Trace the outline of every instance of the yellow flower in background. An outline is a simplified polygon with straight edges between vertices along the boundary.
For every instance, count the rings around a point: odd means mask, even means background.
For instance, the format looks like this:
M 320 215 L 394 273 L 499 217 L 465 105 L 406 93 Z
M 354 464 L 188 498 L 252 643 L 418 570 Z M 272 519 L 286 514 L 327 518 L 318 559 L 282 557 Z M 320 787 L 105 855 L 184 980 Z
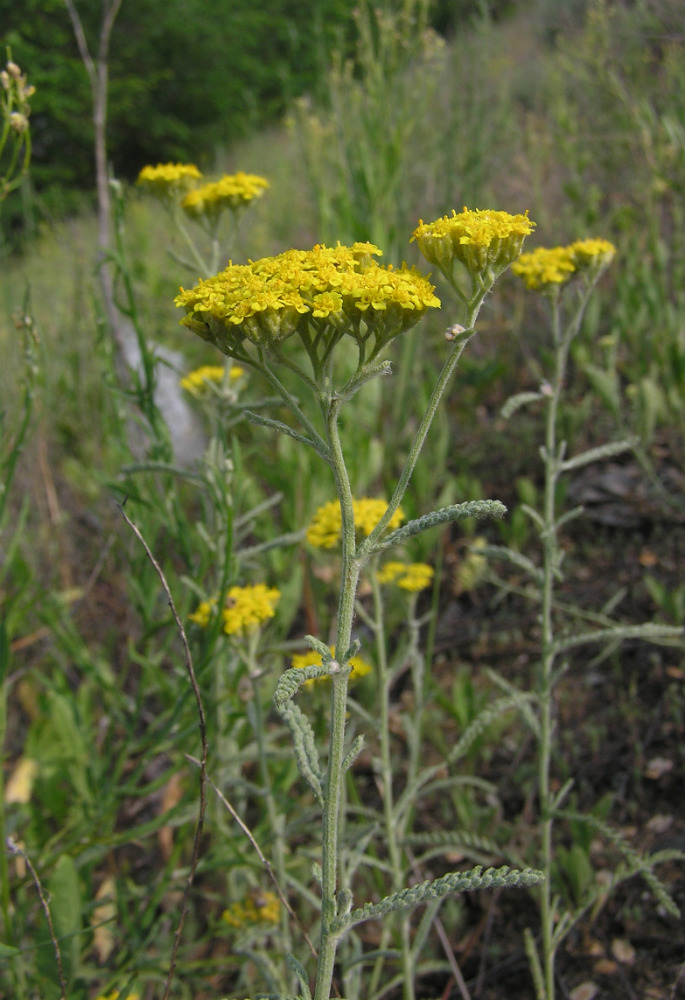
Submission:
M 181 193 L 191 187 L 195 181 L 202 179 L 202 174 L 194 164 L 181 164 L 167 163 L 154 166 L 145 166 L 139 173 L 137 183 L 156 196 L 164 198 Z
M 590 238 L 583 240 L 576 241 L 570 245 L 569 249 L 572 254 L 576 268 L 580 271 L 588 270 L 595 273 L 607 267 L 611 262 L 616 252 L 615 246 L 607 240 Z
M 369 536 L 387 510 L 388 504 L 383 499 L 363 498 L 359 500 L 353 500 L 353 506 L 355 525 L 356 529 Z M 387 530 L 391 531 L 399 527 L 404 519 L 404 514 L 401 508 L 398 508 L 389 521 Z
M 313 650 L 308 650 L 306 653 L 293 655 L 291 662 L 291 666 L 296 669 L 303 669 L 309 666 L 322 666 L 322 658 L 321 654 Z M 361 657 L 357 656 L 352 656 L 349 661 L 351 669 L 350 676 L 350 680 L 356 680 L 369 674 L 373 669 L 371 665 Z M 320 681 L 328 680 L 329 678 L 323 677 L 306 681 L 303 686 L 308 687 L 313 685 Z M 335 657 L 335 646 L 329 647 L 332 656 Z
M 424 257 L 449 274 L 454 260 L 459 260 L 471 274 L 493 271 L 499 273 L 512 263 L 520 254 L 525 237 L 531 233 L 535 225 L 526 215 L 511 215 L 507 212 L 490 210 L 469 210 L 465 208 L 461 213 L 443 217 L 430 223 L 425 223 L 421 220 L 411 239 L 416 240 Z
M 224 365 L 212 366 L 208 365 L 199 367 L 189 373 L 180 380 L 181 387 L 195 396 L 200 396 L 208 390 L 208 384 L 222 385 L 226 371 Z M 231 382 L 237 381 L 244 373 L 244 368 L 233 364 L 229 369 L 228 376 Z
M 389 561 L 377 572 L 377 581 L 382 584 L 394 584 L 402 589 L 412 592 L 417 592 L 429 587 L 433 579 L 434 571 L 432 567 L 425 563 L 414 563 L 408 564 L 397 561 Z
M 322 506 L 315 512 L 306 534 L 307 541 L 314 547 L 330 549 L 336 546 L 341 539 L 342 521 L 339 501 L 330 501 Z M 363 498 L 353 500 L 353 512 L 356 529 L 367 536 L 373 531 L 389 506 L 383 499 Z M 404 519 L 404 513 L 399 507 L 390 520 L 387 531 L 391 531 L 398 527 Z
M 243 587 L 235 586 L 228 591 L 226 606 L 222 613 L 224 631 L 229 635 L 246 635 L 254 631 L 261 624 L 274 616 L 276 606 L 280 597 L 280 591 L 276 588 L 270 588 L 263 584 L 255 584 Z
M 274 616 L 276 606 L 281 596 L 279 589 L 267 587 L 264 583 L 231 587 L 226 598 L 226 603 L 222 611 L 223 631 L 229 635 L 246 636 L 255 631 L 261 624 Z M 196 611 L 189 615 L 189 620 L 204 629 L 208 626 L 217 604 L 216 598 L 201 602 Z
M 266 179 L 257 175 L 240 172 L 233 175 L 224 175 L 221 179 L 190 191 L 181 202 L 181 207 L 191 217 L 206 216 L 212 218 L 217 216 L 224 210 L 236 211 L 246 206 L 254 199 L 260 197 L 270 185 Z
M 208 626 L 212 613 L 216 605 L 216 599 L 201 602 L 196 610 L 188 616 L 190 621 L 203 628 Z
M 192 290 L 181 290 L 174 303 L 187 312 L 181 322 L 229 356 L 241 347 L 245 338 L 257 345 L 277 344 L 301 329 L 306 346 L 314 350 L 311 333 L 324 354 L 331 341 L 347 333 L 363 345 L 367 356 L 376 352 L 391 339 L 415 325 L 428 309 L 440 304 L 428 279 L 412 268 L 381 267 L 373 258 L 382 252 L 371 243 L 356 243 L 351 246 L 327 247 L 319 244 L 309 251 L 292 250 L 243 265 L 231 265 L 216 276 L 198 283 Z M 375 339 L 374 351 L 367 342 L 371 332 Z
M 222 919 L 230 926 L 237 928 L 244 928 L 261 924 L 277 924 L 280 916 L 280 901 L 275 893 L 268 891 L 253 890 L 245 896 L 243 900 L 235 902 L 223 912 Z
M 558 285 L 568 281 L 575 272 L 576 268 L 570 248 L 566 247 L 545 248 L 540 247 L 531 252 L 522 254 L 511 266 L 511 271 L 523 280 L 527 288 L 533 290 L 552 285 Z
M 528 289 L 548 291 L 564 283 L 577 273 L 587 273 L 592 278 L 609 265 L 615 253 L 615 247 L 608 241 L 601 239 L 588 239 L 577 241 L 569 245 L 550 248 L 541 247 L 529 253 L 522 254 L 511 266 L 512 272 L 521 277 Z

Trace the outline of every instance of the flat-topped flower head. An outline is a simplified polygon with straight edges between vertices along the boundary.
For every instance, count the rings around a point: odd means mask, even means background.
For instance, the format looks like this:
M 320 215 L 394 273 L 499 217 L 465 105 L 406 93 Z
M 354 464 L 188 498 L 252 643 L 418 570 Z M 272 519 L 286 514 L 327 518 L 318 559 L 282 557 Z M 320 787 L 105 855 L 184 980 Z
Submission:
M 280 591 L 275 588 L 269 588 L 263 583 L 243 586 L 232 586 L 228 592 L 225 605 L 221 613 L 224 633 L 233 636 L 244 637 L 256 631 L 260 625 L 274 616 L 276 606 L 280 598 Z M 202 628 L 207 627 L 216 608 L 216 599 L 200 602 L 196 611 L 189 615 L 189 619 Z
M 317 509 L 307 530 L 306 537 L 309 544 L 317 548 L 333 548 L 340 542 L 342 530 L 342 519 L 339 501 L 331 501 Z M 387 502 L 381 499 L 369 498 L 353 499 L 353 511 L 356 530 L 367 536 L 371 533 L 385 513 L 388 506 Z M 399 507 L 390 519 L 387 530 L 391 531 L 398 527 L 404 519 L 404 513 Z
M 299 669 L 303 669 L 310 666 L 321 666 L 323 662 L 321 654 L 313 650 L 308 650 L 306 653 L 293 655 L 291 662 L 292 668 Z M 373 669 L 371 665 L 360 656 L 352 656 L 347 664 L 351 667 L 350 680 L 357 680 L 369 674 Z M 315 678 L 304 682 L 304 687 L 310 687 L 321 681 L 329 679 L 325 676 L 320 678 Z M 332 657 L 335 658 L 335 646 L 329 647 Z
M 454 260 L 460 261 L 473 276 L 491 273 L 496 277 L 520 255 L 525 237 L 531 233 L 535 225 L 526 215 L 512 215 L 506 212 L 491 210 L 470 210 L 466 208 L 458 214 L 453 210 L 452 216 L 445 216 L 430 223 L 421 222 L 412 235 L 412 240 L 416 240 L 423 255 L 429 262 L 437 265 L 446 275 L 450 277 Z
M 137 182 L 150 193 L 162 199 L 168 199 L 184 192 L 194 185 L 196 181 L 202 179 L 202 174 L 194 164 L 187 164 L 167 163 L 154 166 L 146 166 L 140 171 Z
M 376 574 L 377 581 L 382 584 L 392 584 L 409 592 L 418 592 L 430 586 L 435 572 L 432 567 L 425 563 L 414 563 L 408 564 L 397 561 L 388 561 Z
M 224 271 L 189 290 L 182 289 L 174 303 L 187 311 L 182 323 L 229 356 L 239 355 L 245 340 L 259 346 L 274 346 L 299 331 L 309 351 L 314 343 L 323 355 L 346 333 L 361 344 L 373 337 L 373 346 L 365 355 L 372 358 L 391 339 L 416 324 L 428 309 L 440 304 L 429 281 L 415 269 L 383 267 L 373 259 L 382 252 L 371 243 L 356 243 L 351 246 L 327 247 L 321 244 L 308 251 L 292 250 L 243 265 L 230 265 Z
M 231 175 L 225 175 L 217 181 L 201 186 L 187 193 L 180 205 L 188 215 L 195 218 L 206 217 L 212 219 L 217 218 L 222 211 L 229 210 L 235 213 L 250 204 L 255 198 L 259 198 L 269 186 L 268 180 L 260 176 L 241 172 Z
M 569 280 L 576 271 L 576 267 L 569 247 L 560 247 L 548 248 L 540 247 L 531 252 L 522 254 L 511 266 L 511 271 L 523 280 L 527 288 L 532 290 L 545 289 L 563 284 Z

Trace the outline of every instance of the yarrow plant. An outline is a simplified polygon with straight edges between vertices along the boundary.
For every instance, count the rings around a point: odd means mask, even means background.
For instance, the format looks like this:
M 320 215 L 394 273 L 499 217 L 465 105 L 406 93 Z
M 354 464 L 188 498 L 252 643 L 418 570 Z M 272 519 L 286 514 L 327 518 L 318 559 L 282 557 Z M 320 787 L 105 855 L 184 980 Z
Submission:
M 531 593 L 539 606 L 541 628 L 540 658 L 534 687 L 538 712 L 531 725 L 538 744 L 539 845 L 538 862 L 546 877 L 538 888 L 542 932 L 539 946 L 531 930 L 526 933 L 526 947 L 538 1000 L 553 1000 L 555 993 L 555 959 L 559 946 L 581 915 L 609 891 L 605 883 L 590 886 L 574 909 L 564 907 L 555 882 L 554 828 L 559 821 L 586 823 L 619 851 L 623 859 L 612 875 L 611 885 L 640 872 L 664 908 L 675 915 L 677 908 L 652 870 L 655 864 L 670 857 L 669 852 L 642 857 L 616 833 L 595 816 L 580 816 L 567 807 L 574 781 L 570 779 L 559 788 L 554 787 L 552 768 L 557 724 L 555 718 L 555 687 L 566 666 L 565 659 L 571 649 L 590 643 L 609 644 L 630 637 L 656 640 L 676 636 L 677 630 L 650 624 L 625 626 L 605 614 L 592 615 L 566 604 L 562 613 L 555 595 L 558 582 L 563 579 L 563 554 L 559 529 L 583 513 L 581 507 L 561 514 L 558 509 L 561 479 L 569 472 L 634 448 L 635 440 L 612 442 L 567 458 L 565 441 L 559 440 L 558 416 L 565 388 L 570 347 L 580 331 L 587 305 L 598 281 L 615 256 L 615 247 L 605 239 L 584 239 L 565 246 L 537 249 L 512 262 L 512 270 L 528 288 L 547 297 L 551 310 L 551 343 L 554 366 L 538 392 L 523 392 L 509 399 L 502 412 L 508 419 L 522 406 L 539 403 L 544 407 L 544 440 L 540 449 L 544 467 L 544 488 L 541 509 L 525 508 L 537 531 L 541 553 L 540 566 L 518 552 L 486 545 L 482 551 L 491 558 L 508 560 L 529 577 Z M 587 631 L 588 620 L 596 626 Z
M 186 312 L 182 323 L 237 364 L 255 370 L 277 394 L 291 414 L 288 423 L 250 412 L 252 421 L 285 434 L 316 453 L 330 471 L 338 499 L 318 509 L 306 533 L 309 544 L 326 549 L 340 547 L 339 593 L 333 644 L 308 635 L 312 657 L 298 661 L 280 677 L 274 697 L 276 707 L 291 731 L 299 771 L 321 810 L 321 865 L 317 867 L 322 906 L 313 1000 L 330 1000 L 338 948 L 360 922 L 381 917 L 387 927 L 394 926 L 389 914 L 399 912 L 404 996 L 412 1000 L 419 943 L 413 944 L 409 914 L 416 905 L 439 900 L 447 894 L 478 887 L 534 884 L 542 877 L 537 871 L 481 870 L 453 873 L 408 889 L 409 865 L 402 855 L 398 832 L 407 829 L 414 807 L 394 801 L 389 750 L 389 689 L 394 670 L 388 664 L 383 636 L 381 580 L 396 582 L 413 607 L 422 589 L 430 583 L 431 567 L 393 562 L 378 570 L 379 555 L 429 528 L 471 516 L 501 516 L 505 508 L 496 501 L 478 501 L 448 506 L 405 523 L 400 505 L 439 404 L 465 346 L 474 335 L 478 313 L 495 280 L 520 253 L 524 239 L 535 225 L 524 215 L 466 210 L 430 224 L 421 223 L 414 235 L 425 256 L 444 272 L 465 305 L 464 324 L 452 328 L 446 360 L 390 501 L 368 498 L 355 501 L 339 430 L 340 409 L 372 378 L 391 372 L 386 350 L 440 303 L 429 280 L 415 268 L 382 266 L 380 248 L 368 243 L 290 251 L 243 265 L 233 265 L 179 294 L 175 303 Z M 389 893 L 381 901 L 354 908 L 350 880 L 353 870 L 342 867 L 346 813 L 343 796 L 345 777 L 363 747 L 363 736 L 347 739 L 348 684 L 359 663 L 360 644 L 354 633 L 355 612 L 370 625 L 376 639 L 384 830 L 391 856 Z M 324 768 L 309 722 L 297 703 L 297 693 L 305 684 L 325 677 L 331 681 L 329 748 Z M 356 598 L 360 577 L 366 569 L 374 590 L 375 616 L 370 620 Z M 410 656 L 413 680 L 423 688 L 417 645 L 418 627 L 414 619 Z M 303 999 L 310 999 L 309 975 L 291 956 Z M 470 293 L 462 292 L 457 276 L 460 263 L 471 281 Z M 291 390 L 293 376 L 306 391 L 301 398 Z M 212 606 L 201 606 L 195 615 L 208 620 Z M 412 752 L 411 775 L 417 779 L 418 755 Z

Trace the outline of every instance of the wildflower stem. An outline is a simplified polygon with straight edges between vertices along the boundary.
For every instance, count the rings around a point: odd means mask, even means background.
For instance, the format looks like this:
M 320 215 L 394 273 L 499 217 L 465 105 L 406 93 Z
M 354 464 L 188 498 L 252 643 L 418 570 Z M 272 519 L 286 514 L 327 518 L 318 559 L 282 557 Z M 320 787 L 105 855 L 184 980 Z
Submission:
M 469 303 L 464 331 L 457 337 L 435 385 L 425 412 L 421 421 L 393 495 L 383 516 L 365 541 L 360 544 L 358 555 L 360 561 L 365 562 L 373 551 L 376 542 L 381 538 L 404 496 L 414 469 L 442 397 L 466 346 L 475 332 L 475 323 L 485 295 L 478 293 Z
M 337 890 L 338 835 L 340 831 L 345 741 L 345 722 L 349 669 L 345 658 L 350 647 L 356 592 L 361 567 L 356 557 L 354 518 L 351 487 L 339 436 L 338 419 L 342 400 L 337 396 L 328 401 L 327 431 L 331 462 L 341 511 L 342 559 L 336 642 L 336 650 L 341 668 L 332 674 L 331 728 L 328 760 L 324 791 L 322 846 L 322 890 L 321 935 L 314 1000 L 329 1000 L 335 959 L 340 933 L 333 930 L 333 924 L 337 916 L 336 894 Z
M 546 1000 L 553 1000 L 556 943 L 554 937 L 554 909 L 551 886 L 553 851 L 553 804 L 550 786 L 550 776 L 554 734 L 553 711 L 553 694 L 555 663 L 558 652 L 555 642 L 553 614 L 554 602 L 554 581 L 559 576 L 561 556 L 557 530 L 556 501 L 557 484 L 563 469 L 557 438 L 557 418 L 565 381 L 570 344 L 579 329 L 588 300 L 595 283 L 585 290 L 575 315 L 562 330 L 559 293 L 552 298 L 552 331 L 555 350 L 554 375 L 545 413 L 545 445 L 542 451 L 545 474 L 543 509 L 543 523 L 540 533 L 543 546 L 543 578 L 541 596 L 542 657 L 539 678 L 540 724 L 538 774 L 541 820 L 541 867 L 545 874 L 540 890 L 542 941 L 542 971 Z
M 370 573 L 375 612 L 374 630 L 376 638 L 376 671 L 379 696 L 379 736 L 381 760 L 381 777 L 385 836 L 392 873 L 393 891 L 397 892 L 404 887 L 404 872 L 397 834 L 398 826 L 395 810 L 393 790 L 393 775 L 390 745 L 389 704 L 391 674 L 388 667 L 386 635 L 384 624 L 384 610 L 382 592 L 375 573 Z M 414 973 L 412 961 L 409 913 L 403 913 L 400 918 L 400 928 L 404 1000 L 414 1000 Z
M 195 242 L 185 226 L 178 206 L 175 203 L 173 214 L 176 227 L 183 238 L 192 256 L 195 265 L 199 268 L 201 277 L 208 277 L 216 272 L 216 267 L 212 259 L 210 266 L 199 251 Z

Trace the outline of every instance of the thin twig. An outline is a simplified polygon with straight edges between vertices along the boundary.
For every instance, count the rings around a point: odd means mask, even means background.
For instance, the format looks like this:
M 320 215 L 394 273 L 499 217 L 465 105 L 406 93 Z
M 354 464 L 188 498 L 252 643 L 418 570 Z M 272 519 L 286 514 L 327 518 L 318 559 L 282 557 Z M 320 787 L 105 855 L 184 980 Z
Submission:
M 276 890 L 277 895 L 301 933 L 313 957 L 317 958 L 317 952 L 309 936 L 302 926 L 286 897 L 280 885 L 270 862 L 263 853 L 251 831 L 229 801 L 209 777 L 205 777 L 206 782 L 213 790 L 232 817 L 246 836 L 270 878 Z M 200 761 L 187 754 L 185 759 L 199 766 Z
M 11 854 L 21 857 L 30 873 L 38 894 L 48 925 L 50 937 L 54 948 L 61 991 L 61 1000 L 66 1000 L 66 992 L 67 988 L 63 968 L 61 952 L 53 924 L 48 902 L 39 877 L 26 852 L 10 837 L 6 837 L 6 845 Z
M 118 507 L 125 521 L 137 537 L 160 580 L 165 593 L 184 647 L 186 667 L 197 705 L 202 753 L 199 763 L 200 781 L 200 799 L 190 867 L 186 881 L 179 922 L 175 932 L 170 963 L 163 996 L 163 1000 L 168 1000 L 177 961 L 178 950 L 187 911 L 188 899 L 198 864 L 201 840 L 206 809 L 206 793 L 208 744 L 207 743 L 205 715 L 200 691 L 195 674 L 187 637 L 162 568 L 156 560 L 137 526 L 128 517 L 124 510 L 125 499 Z

